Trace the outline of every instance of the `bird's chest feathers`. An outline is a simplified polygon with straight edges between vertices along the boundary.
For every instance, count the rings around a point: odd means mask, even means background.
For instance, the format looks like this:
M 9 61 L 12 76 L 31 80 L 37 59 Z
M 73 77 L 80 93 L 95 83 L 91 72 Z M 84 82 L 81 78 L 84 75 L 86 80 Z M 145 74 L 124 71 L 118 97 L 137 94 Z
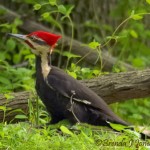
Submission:
M 46 54 L 42 56 L 41 59 L 41 65 L 43 78 L 46 79 L 51 69 L 51 67 L 50 67 L 48 59 Z

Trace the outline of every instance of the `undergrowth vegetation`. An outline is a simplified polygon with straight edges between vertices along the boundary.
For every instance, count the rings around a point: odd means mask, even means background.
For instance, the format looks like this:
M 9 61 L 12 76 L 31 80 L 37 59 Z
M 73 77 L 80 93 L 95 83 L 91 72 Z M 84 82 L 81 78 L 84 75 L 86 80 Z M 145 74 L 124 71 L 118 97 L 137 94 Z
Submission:
M 117 25 L 107 24 L 107 20 L 103 20 L 103 25 L 98 19 L 100 15 L 94 12 L 97 10 L 96 4 L 99 5 L 99 2 L 93 2 L 93 9 L 94 15 L 89 15 L 90 10 L 86 13 L 90 16 L 84 18 L 83 16 L 74 17 L 76 13 L 81 13 L 76 3 L 66 2 L 64 4 L 60 1 L 52 0 L 34 1 L 23 0 L 25 9 L 30 13 L 28 15 L 32 14 L 34 19 L 52 28 L 52 32 L 56 30 L 60 32 L 63 36 L 67 34 L 71 38 L 70 47 L 65 51 L 60 51 L 56 50 L 54 55 L 53 62 L 55 62 L 55 57 L 58 56 L 58 66 L 63 68 L 69 74 L 75 78 L 80 80 L 93 78 L 108 73 L 103 71 L 103 62 L 97 62 L 95 66 L 87 65 L 82 57 L 71 53 L 72 41 L 74 38 L 86 44 L 90 47 L 97 50 L 100 59 L 101 57 L 101 50 L 105 49 L 119 60 L 123 61 L 130 64 L 137 69 L 144 69 L 150 66 L 150 46 L 149 42 L 150 36 L 149 19 L 150 1 L 148 0 L 144 1 L 117 1 L 116 6 L 112 9 L 108 15 L 109 20 L 110 18 L 116 20 Z M 51 125 L 47 127 L 45 125 L 49 120 L 49 116 L 46 111 L 44 106 L 40 100 L 35 96 L 37 100 L 36 107 L 29 101 L 29 113 L 27 114 L 19 110 L 15 118 L 21 120 L 25 120 L 28 122 L 21 122 L 14 124 L 10 124 L 5 121 L 5 115 L 2 123 L 0 123 L 0 149 L 17 150 L 26 150 L 30 149 L 34 150 L 67 149 L 71 150 L 78 149 L 84 150 L 87 149 L 92 149 L 96 150 L 101 149 L 133 149 L 137 148 L 142 149 L 146 149 L 150 144 L 140 140 L 137 135 L 139 131 L 134 132 L 116 133 L 103 127 L 95 127 L 88 125 L 81 124 L 72 126 L 66 120 L 55 125 Z M 0 93 L 5 95 L 9 99 L 12 92 L 17 92 L 26 90 L 35 92 L 34 88 L 35 72 L 34 62 L 35 56 L 30 53 L 30 49 L 13 39 L 9 39 L 4 35 L 9 32 L 17 33 L 21 32 L 18 27 L 24 23 L 20 18 L 16 18 L 11 24 L 3 21 L 0 25 L 1 34 L 0 37 L 1 42 L 0 47 Z M 150 99 L 148 98 L 138 100 L 132 100 L 121 103 L 112 104 L 111 107 L 114 111 L 117 114 L 127 121 L 138 126 L 150 126 Z M 125 71 L 127 69 L 117 65 L 116 63 L 111 71 L 115 73 Z M 5 112 L 7 108 L 4 106 L 0 106 L 1 111 Z M 15 5 L 21 5 L 19 0 L 14 0 Z M 36 128 L 35 126 L 43 124 L 44 128 Z M 0 14 L 3 16 L 6 12 L 0 9 Z M 84 20 L 76 20 L 76 18 L 80 17 Z M 116 125 L 115 128 L 119 129 L 120 127 Z M 19 9 L 18 13 L 23 11 Z
M 52 150 L 50 149 L 56 150 L 63 149 L 61 150 L 72 149 L 72 150 L 79 149 L 85 150 L 87 149 L 91 150 L 94 149 L 94 150 L 114 148 L 118 149 L 136 149 L 137 146 L 141 149 L 145 148 L 149 145 L 145 142 L 141 141 L 134 135 L 130 133 L 118 134 L 120 133 L 115 133 L 111 131 L 104 128 L 92 128 L 91 126 L 77 125 L 73 127 L 70 131 L 65 125 L 64 127 L 65 122 L 61 123 L 63 122 L 60 123 L 56 125 L 52 125 L 47 128 L 39 129 L 33 128 L 33 126 L 28 124 L 29 123 L 19 123 L 14 125 L 10 124 L 11 125 L 1 124 L 0 127 L 0 134 L 1 138 L 0 143 L 0 148 L 4 149 L 17 150 L 24 150 L 28 149 L 37 150 Z

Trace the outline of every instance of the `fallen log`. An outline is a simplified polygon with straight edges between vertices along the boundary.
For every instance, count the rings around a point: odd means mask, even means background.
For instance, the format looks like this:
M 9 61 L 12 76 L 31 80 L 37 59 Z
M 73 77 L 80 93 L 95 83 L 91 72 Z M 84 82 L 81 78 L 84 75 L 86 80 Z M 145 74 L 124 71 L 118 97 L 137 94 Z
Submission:
M 88 80 L 80 81 L 91 89 L 101 97 L 109 104 L 117 102 L 121 102 L 127 100 L 135 98 L 142 98 L 149 97 L 150 95 L 150 69 L 147 69 L 147 70 L 118 73 L 112 73 L 107 75 L 103 75 L 99 77 L 92 79 Z M 11 93 L 12 99 L 7 99 L 5 95 L 0 95 L 0 106 L 6 106 L 6 108 L 10 108 L 10 110 L 6 111 L 6 113 L 5 120 L 9 121 L 16 115 L 16 111 L 15 113 L 10 113 L 10 111 L 17 109 L 22 109 L 26 114 L 28 111 L 28 100 L 29 100 L 34 103 L 35 103 L 36 96 L 32 93 L 27 91 L 25 92 Z M 2 121 L 4 117 L 4 111 L 0 111 L 0 121 Z M 11 115 L 6 115 L 9 114 Z

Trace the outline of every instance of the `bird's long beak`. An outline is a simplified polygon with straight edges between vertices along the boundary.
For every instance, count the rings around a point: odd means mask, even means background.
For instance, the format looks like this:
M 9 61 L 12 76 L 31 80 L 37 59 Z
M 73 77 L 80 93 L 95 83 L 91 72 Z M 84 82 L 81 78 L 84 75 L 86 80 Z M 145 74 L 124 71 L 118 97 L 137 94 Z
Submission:
M 6 35 L 13 37 L 17 39 L 19 39 L 23 41 L 27 40 L 26 39 L 26 35 L 16 34 L 9 33 Z

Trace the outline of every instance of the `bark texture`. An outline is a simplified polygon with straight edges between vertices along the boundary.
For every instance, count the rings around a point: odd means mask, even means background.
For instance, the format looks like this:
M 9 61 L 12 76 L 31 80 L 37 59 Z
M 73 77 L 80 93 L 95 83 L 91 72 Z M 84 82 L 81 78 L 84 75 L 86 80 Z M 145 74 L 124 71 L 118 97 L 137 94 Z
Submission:
M 28 114 L 28 100 L 33 101 L 31 102 L 35 103 L 35 99 L 34 98 L 33 93 L 25 91 L 26 92 L 20 92 L 8 94 L 11 98 L 7 98 L 7 96 L 0 94 L 0 122 L 5 121 L 14 121 L 17 119 L 13 118 L 18 114 Z

